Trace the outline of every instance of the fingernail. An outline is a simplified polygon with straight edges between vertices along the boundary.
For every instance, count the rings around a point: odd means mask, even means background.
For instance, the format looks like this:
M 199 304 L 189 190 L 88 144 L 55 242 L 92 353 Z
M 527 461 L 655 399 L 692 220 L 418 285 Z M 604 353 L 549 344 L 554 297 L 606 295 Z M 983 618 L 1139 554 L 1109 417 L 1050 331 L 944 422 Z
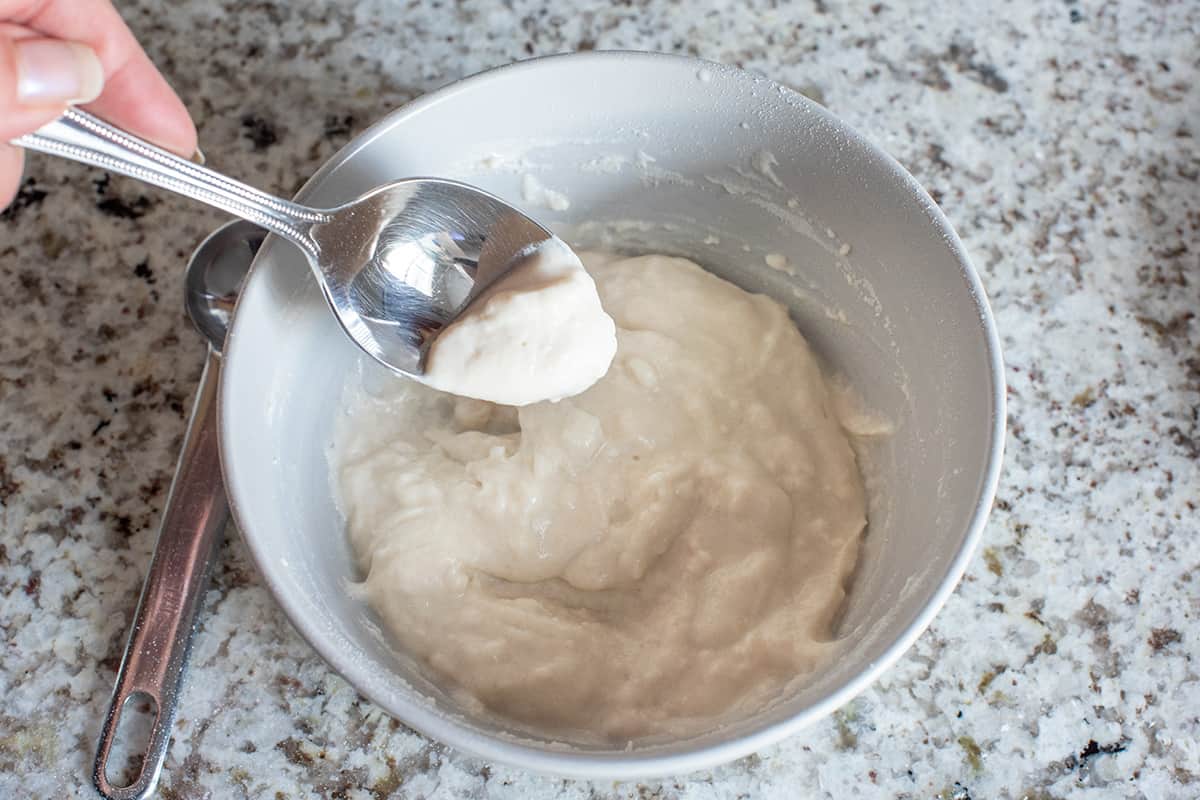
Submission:
M 26 39 L 15 42 L 17 66 L 17 99 L 24 103 L 37 103 L 59 101 L 71 103 L 85 103 L 95 99 L 102 91 L 104 80 L 103 68 L 95 52 L 84 44 L 50 39 Z
M 206 164 L 206 158 L 201 149 L 197 146 L 190 160 L 195 163 L 202 166 Z

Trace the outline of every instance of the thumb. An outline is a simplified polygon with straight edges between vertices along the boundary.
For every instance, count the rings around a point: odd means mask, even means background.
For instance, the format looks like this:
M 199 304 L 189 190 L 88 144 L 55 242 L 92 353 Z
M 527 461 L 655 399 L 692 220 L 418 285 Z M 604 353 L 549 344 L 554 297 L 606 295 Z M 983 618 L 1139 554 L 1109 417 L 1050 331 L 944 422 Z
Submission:
M 59 115 L 67 104 L 88 102 L 98 97 L 104 86 L 104 72 L 100 60 L 92 49 L 85 44 L 31 35 L 12 35 L 0 32 L 0 141 L 7 141 L 34 130 Z

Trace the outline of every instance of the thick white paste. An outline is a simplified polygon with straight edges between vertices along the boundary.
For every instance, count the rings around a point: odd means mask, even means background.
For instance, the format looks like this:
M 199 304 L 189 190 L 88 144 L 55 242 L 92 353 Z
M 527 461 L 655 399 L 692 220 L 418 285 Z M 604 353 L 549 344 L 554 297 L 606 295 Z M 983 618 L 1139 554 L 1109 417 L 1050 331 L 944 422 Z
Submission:
M 818 364 L 783 308 L 769 298 L 749 294 L 682 259 L 654 256 L 627 259 L 586 255 L 603 304 L 617 324 L 618 352 L 605 378 L 574 398 L 515 409 L 448 396 L 409 381 L 396 381 L 379 397 L 360 392 L 340 425 L 335 465 L 350 539 L 366 575 L 365 592 L 402 647 L 426 665 L 441 684 L 480 702 L 493 712 L 539 732 L 613 741 L 696 734 L 765 706 L 831 656 L 831 626 L 857 558 L 865 517 L 863 483 Z
M 594 282 L 574 252 L 562 243 L 552 239 L 533 252 L 468 307 L 467 311 L 437 336 L 428 354 L 423 382 L 433 387 L 458 395 L 516 406 L 573 396 L 592 386 L 609 368 L 617 346 L 613 321 L 603 310 Z

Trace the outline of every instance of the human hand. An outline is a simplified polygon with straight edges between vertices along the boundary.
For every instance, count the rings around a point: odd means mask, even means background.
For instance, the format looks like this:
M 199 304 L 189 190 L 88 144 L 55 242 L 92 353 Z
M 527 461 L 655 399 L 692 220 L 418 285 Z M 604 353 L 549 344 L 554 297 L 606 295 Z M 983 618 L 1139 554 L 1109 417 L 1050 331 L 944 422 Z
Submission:
M 7 143 L 57 118 L 69 104 L 81 104 L 101 118 L 188 158 L 196 150 L 196 132 L 187 110 L 142 49 L 109 0 L 0 0 L 0 210 L 13 199 L 22 176 L 23 150 Z

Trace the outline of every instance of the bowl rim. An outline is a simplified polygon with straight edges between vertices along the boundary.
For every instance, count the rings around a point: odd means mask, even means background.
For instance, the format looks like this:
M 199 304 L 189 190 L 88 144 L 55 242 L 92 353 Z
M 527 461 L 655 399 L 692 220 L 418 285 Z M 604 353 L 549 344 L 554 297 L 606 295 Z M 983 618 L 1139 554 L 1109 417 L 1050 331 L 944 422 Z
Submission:
M 892 156 L 816 102 L 777 82 L 755 76 L 772 84 L 845 137 L 865 147 L 920 206 L 953 255 L 977 307 L 987 356 L 993 410 L 987 445 L 987 463 L 965 536 L 936 588 L 912 622 L 894 638 L 877 660 L 833 689 L 823 699 L 785 719 L 764 723 L 734 738 L 671 754 L 599 753 L 545 748 L 484 733 L 402 692 L 387 691 L 366 674 L 355 658 L 331 646 L 274 578 L 275 560 L 244 523 L 243 503 L 251 501 L 242 491 L 241 469 L 225 455 L 232 447 L 226 416 L 231 398 L 222 377 L 218 410 L 222 470 L 230 508 L 240 534 L 270 592 L 296 630 L 336 673 L 381 709 L 427 737 L 482 758 L 546 774 L 589 779 L 634 779 L 687 773 L 725 763 L 766 748 L 825 717 L 864 691 L 903 656 L 932 622 L 962 578 L 981 539 L 999 481 L 1005 441 L 1006 417 L 1006 385 L 999 337 L 983 285 L 956 231 L 920 183 Z M 694 71 L 702 67 L 753 74 L 718 62 L 667 53 L 615 50 L 558 54 L 522 60 L 464 77 L 420 96 L 380 118 L 331 157 L 303 185 L 295 196 L 300 200 L 341 165 L 389 129 L 464 91 L 472 90 L 511 73 L 550 67 L 565 60 L 609 63 L 620 61 Z M 271 249 L 273 234 L 257 255 L 246 280 L 250 281 Z M 238 347 L 232 346 L 224 356 L 226 365 L 237 359 Z M 241 298 L 232 316 L 231 330 L 236 330 Z

